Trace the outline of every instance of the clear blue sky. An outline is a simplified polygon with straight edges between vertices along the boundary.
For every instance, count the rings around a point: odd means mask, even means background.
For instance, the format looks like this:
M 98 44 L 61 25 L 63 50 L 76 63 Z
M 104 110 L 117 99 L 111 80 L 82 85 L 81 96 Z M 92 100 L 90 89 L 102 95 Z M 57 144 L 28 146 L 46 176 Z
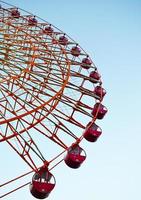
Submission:
M 89 0 L 85 1 L 81 0 L 73 0 L 69 1 L 63 0 L 56 0 L 52 1 L 46 0 L 8 0 L 9 3 L 16 5 L 45 19 L 65 32 L 80 44 L 89 54 L 100 71 L 107 93 L 104 103 L 109 109 L 107 116 L 102 120 L 101 125 L 103 134 L 96 144 L 91 144 L 84 142 L 83 146 L 87 152 L 88 158 L 82 167 L 77 170 L 71 170 L 62 164 L 53 171 L 57 180 L 56 187 L 49 197 L 48 200 L 87 200 L 126 200 L 141 199 L 140 184 L 141 186 L 141 154 L 141 120 L 140 116 L 141 110 L 141 95 L 140 91 L 141 83 L 141 0 Z M 7 174 L 3 174 L 3 167 L 7 168 L 8 174 L 17 174 L 25 168 L 24 162 L 19 162 L 20 164 L 14 168 L 10 168 L 10 163 L 16 162 L 16 155 L 3 145 L 0 145 L 0 159 L 2 163 L 1 170 L 1 176 L 7 176 Z M 5 200 L 30 200 L 34 199 L 30 194 L 27 187 L 3 199 Z M 5 156 L 8 157 L 8 161 L 5 161 Z M 11 164 L 12 167 L 15 165 Z

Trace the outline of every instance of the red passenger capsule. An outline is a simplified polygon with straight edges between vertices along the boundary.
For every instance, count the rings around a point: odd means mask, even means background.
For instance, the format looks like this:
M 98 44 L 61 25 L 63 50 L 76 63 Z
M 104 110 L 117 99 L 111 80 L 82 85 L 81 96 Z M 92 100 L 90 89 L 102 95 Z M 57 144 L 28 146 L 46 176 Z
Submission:
M 11 12 L 11 16 L 14 18 L 19 18 L 20 17 L 20 13 L 17 9 L 13 9 Z
M 81 65 L 81 67 L 85 69 L 89 69 L 90 68 L 92 63 L 90 59 L 87 57 L 83 59 Z
M 87 141 L 91 142 L 95 142 L 102 133 L 102 132 L 101 128 L 94 123 L 91 124 L 91 122 L 89 122 L 84 133 L 84 137 Z
M 54 31 L 52 27 L 51 28 L 51 24 L 50 26 L 46 26 L 43 32 L 48 35 L 52 35 L 53 31 Z
M 28 19 L 28 25 L 31 26 L 36 26 L 37 25 L 37 21 L 35 17 L 32 17 Z
M 72 55 L 78 57 L 79 56 L 81 51 L 79 47 L 75 46 L 73 48 L 72 46 L 71 53 Z
M 90 81 L 94 83 L 96 83 L 100 80 L 101 76 L 97 71 L 92 71 L 90 74 Z
M 108 111 L 106 107 L 100 103 L 96 103 L 94 106 L 93 111 L 92 109 L 92 114 L 94 117 L 95 115 L 97 119 L 103 119 L 103 118 L 107 112 Z
M 67 166 L 68 166 L 75 169 L 75 168 L 79 168 L 82 163 L 83 163 L 86 158 L 86 154 L 84 150 L 78 145 L 76 146 L 76 145 L 69 148 L 66 156 L 64 160 Z
M 68 40 L 66 36 L 65 38 L 65 35 L 61 36 L 59 38 L 59 44 L 64 45 L 64 46 L 68 44 Z
M 102 100 L 105 95 L 106 94 L 106 90 L 100 86 L 96 86 L 94 90 L 94 94 L 96 95 L 95 98 L 100 100 L 101 98 Z
M 30 191 L 32 195 L 36 198 L 41 199 L 43 199 L 49 196 L 50 192 L 52 191 L 55 186 L 55 179 L 53 175 L 49 172 L 47 168 L 42 168 L 36 173 L 35 173 L 32 179 L 32 183 L 30 185 Z

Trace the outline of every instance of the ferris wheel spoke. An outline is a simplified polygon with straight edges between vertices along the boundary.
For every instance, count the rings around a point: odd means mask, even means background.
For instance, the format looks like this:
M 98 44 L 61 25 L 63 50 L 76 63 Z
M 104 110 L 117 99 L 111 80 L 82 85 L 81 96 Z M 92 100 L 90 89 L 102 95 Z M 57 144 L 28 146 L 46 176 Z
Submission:
M 31 157 L 31 151 L 36 154 L 36 156 L 44 162 L 45 162 L 45 159 L 42 154 L 35 142 L 27 130 L 24 128 L 26 130 L 26 134 L 24 131 L 24 136 L 23 136 L 19 133 L 17 131 L 14 127 L 14 126 L 9 123 L 7 124 L 7 128 L 8 126 L 7 131 L 8 129 L 12 131 L 15 137 L 14 137 L 13 141 L 9 139 L 13 138 L 11 136 L 7 136 L 7 140 L 6 138 L 6 134 L 5 136 L 0 133 L 0 134 L 3 139 L 0 140 L 0 142 L 6 140 L 7 142 L 20 156 L 22 158 L 26 161 L 29 166 L 32 166 L 32 169 L 37 169 L 37 168 L 32 158 Z M 18 123 L 20 123 L 21 126 L 24 126 L 21 120 L 19 120 Z M 16 147 L 18 144 L 18 150 Z
M 44 160 L 43 156 L 39 150 L 39 149 L 31 137 L 27 132 L 26 137 L 27 139 L 27 135 L 29 139 L 25 140 L 23 136 L 20 135 L 10 123 L 8 123 L 9 130 L 10 130 L 15 133 L 14 134 L 15 136 L 13 142 L 10 137 L 10 136 L 6 138 L 0 132 L 0 136 L 4 139 L 1 139 L 1 143 L 3 141 L 6 139 L 6 143 L 7 142 L 16 152 L 17 153 L 33 170 L 37 170 L 37 167 L 31 156 L 34 153 L 38 158 L 39 159 L 43 162 L 45 162 L 45 158 Z M 18 149 L 17 147 L 18 144 Z

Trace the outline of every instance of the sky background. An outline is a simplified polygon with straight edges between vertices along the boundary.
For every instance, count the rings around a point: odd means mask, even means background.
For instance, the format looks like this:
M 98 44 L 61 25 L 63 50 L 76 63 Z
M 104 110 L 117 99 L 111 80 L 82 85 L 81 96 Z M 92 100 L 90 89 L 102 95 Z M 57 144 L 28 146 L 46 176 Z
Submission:
M 69 1 L 63 0 L 56 0 L 52 1 L 46 0 L 9 0 L 8 2 L 33 13 L 46 20 L 65 32 L 82 46 L 92 59 L 98 68 L 102 76 L 103 85 L 107 92 L 104 102 L 109 111 L 105 118 L 101 121 L 101 126 L 103 133 L 101 137 L 96 143 L 92 144 L 87 142 L 83 142 L 83 147 L 87 153 L 87 160 L 79 169 L 75 170 L 69 169 L 62 163 L 51 172 L 56 176 L 57 183 L 55 188 L 48 198 L 50 200 L 87 200 L 126 200 L 141 199 L 141 193 L 140 189 L 141 183 L 141 121 L 140 117 L 141 111 L 141 95 L 140 91 L 141 83 L 141 0 L 89 0 L 85 1 L 81 0 L 73 0 Z M 11 178 L 27 167 L 22 161 L 19 166 L 16 163 L 16 154 L 8 147 L 1 143 L 0 150 L 0 159 L 2 163 L 0 168 L 2 177 L 11 174 Z M 27 187 L 2 199 L 5 200 L 34 200 Z M 15 168 L 11 164 L 15 162 Z

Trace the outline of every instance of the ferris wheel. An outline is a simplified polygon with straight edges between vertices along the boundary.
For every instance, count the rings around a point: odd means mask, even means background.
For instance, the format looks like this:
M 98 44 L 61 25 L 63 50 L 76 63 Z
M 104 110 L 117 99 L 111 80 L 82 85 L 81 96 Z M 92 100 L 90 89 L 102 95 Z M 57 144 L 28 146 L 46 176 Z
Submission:
M 12 190 L 0 196 L 1 198 L 29 184 L 31 194 L 38 199 L 45 199 L 55 187 L 56 181 L 51 171 L 55 167 L 63 161 L 69 167 L 74 169 L 79 168 L 86 158 L 86 153 L 79 143 L 84 139 L 90 142 L 96 142 L 102 131 L 97 122 L 103 118 L 107 112 L 107 108 L 103 105 L 102 100 L 106 93 L 105 89 L 102 86 L 102 82 L 100 74 L 88 54 L 72 39 L 68 35 L 44 20 L 28 12 L 1 1 L 0 12 L 0 141 L 8 144 L 32 170 L 1 184 L 1 188 L 6 187 L 8 184 L 13 183 L 23 177 L 33 173 L 33 177 L 31 181 Z M 43 141 L 47 141 L 47 152 L 41 150 Z

